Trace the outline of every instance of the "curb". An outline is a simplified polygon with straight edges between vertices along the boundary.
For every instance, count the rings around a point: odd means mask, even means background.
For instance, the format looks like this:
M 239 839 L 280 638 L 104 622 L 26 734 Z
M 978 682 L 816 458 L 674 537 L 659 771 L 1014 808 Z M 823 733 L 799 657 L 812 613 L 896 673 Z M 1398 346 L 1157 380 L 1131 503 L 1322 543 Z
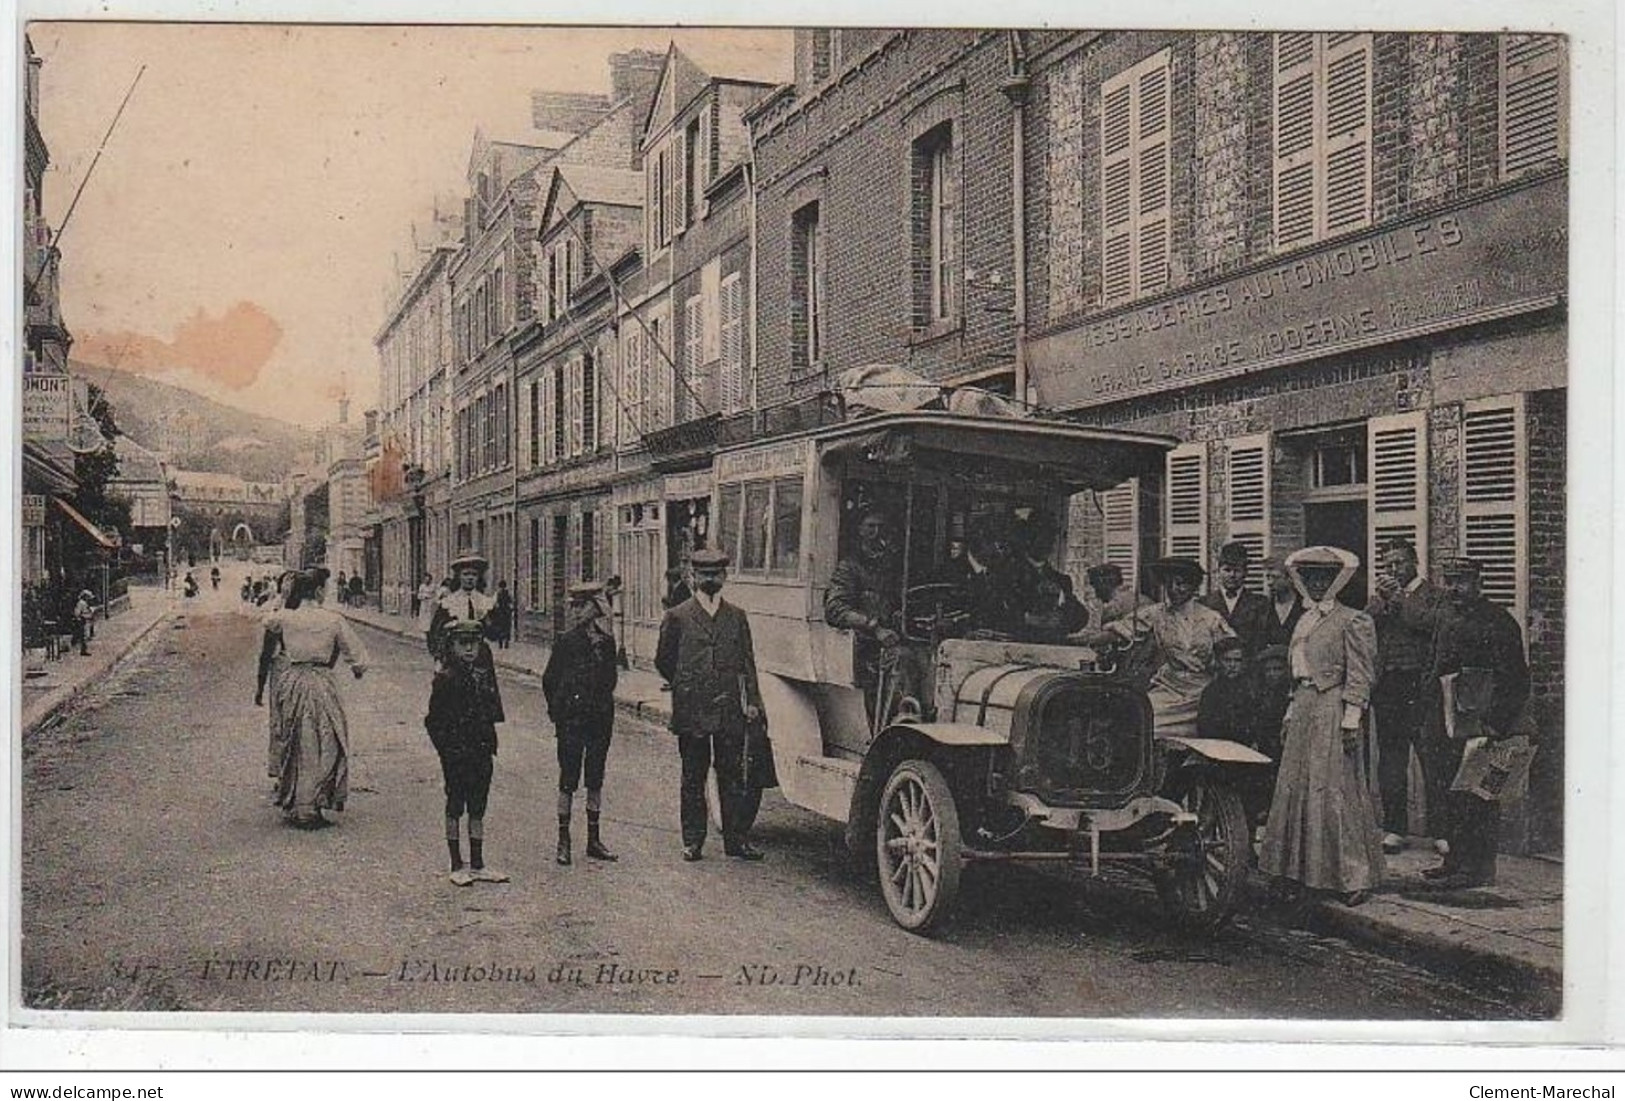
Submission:
M 663 702 L 619 696 L 615 700 L 617 712 L 651 724 L 664 725 L 670 721 L 670 706 L 663 706 Z M 417 638 L 418 634 L 416 629 L 378 622 L 342 611 L 346 618 L 371 629 L 406 639 Z M 504 657 L 502 650 L 493 650 L 493 661 L 496 666 L 509 672 L 540 678 L 544 672 L 521 661 Z
M 1432 971 L 1448 975 L 1473 988 L 1500 990 L 1552 1016 L 1561 1015 L 1563 998 L 1563 970 L 1474 944 L 1442 932 L 1397 927 L 1369 914 L 1333 903 L 1321 903 L 1305 911 L 1305 924 L 1311 931 L 1339 936 Z M 1380 895 L 1364 905 L 1381 904 Z M 1474 929 L 1475 936 L 1485 931 Z
M 20 733 L 25 740 L 55 718 L 73 702 L 90 683 L 106 678 L 162 623 L 171 618 L 175 613 L 174 607 L 164 607 L 148 624 L 138 630 L 123 646 L 102 670 L 82 682 L 57 689 L 54 696 L 46 699 L 41 705 L 39 713 L 32 718 L 22 717 Z

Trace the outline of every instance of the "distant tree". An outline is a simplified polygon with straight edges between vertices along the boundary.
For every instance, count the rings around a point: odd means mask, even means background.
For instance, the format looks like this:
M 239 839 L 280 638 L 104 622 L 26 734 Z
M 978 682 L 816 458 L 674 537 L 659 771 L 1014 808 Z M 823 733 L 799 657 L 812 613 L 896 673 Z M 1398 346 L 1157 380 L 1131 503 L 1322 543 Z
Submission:
M 119 473 L 119 462 L 113 442 L 122 434 L 115 420 L 113 407 L 99 386 L 90 382 L 87 386 L 88 413 L 94 418 L 106 444 L 100 450 L 75 454 L 75 475 L 79 485 L 74 502 L 76 508 L 105 531 L 116 531 L 127 535 L 130 529 L 131 511 L 129 503 L 108 497 L 106 484 Z

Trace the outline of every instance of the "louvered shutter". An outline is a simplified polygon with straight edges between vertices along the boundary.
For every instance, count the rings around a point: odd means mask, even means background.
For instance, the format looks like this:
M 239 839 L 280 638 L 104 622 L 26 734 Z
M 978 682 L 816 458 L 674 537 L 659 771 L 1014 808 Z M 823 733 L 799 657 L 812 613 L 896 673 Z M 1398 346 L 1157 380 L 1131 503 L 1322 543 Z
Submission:
M 1132 85 L 1127 79 L 1119 78 L 1104 86 L 1102 104 L 1102 212 L 1103 246 L 1102 294 L 1105 304 L 1125 300 L 1132 295 L 1132 240 L 1133 224 L 1132 163 L 1134 148 L 1132 125 Z
M 686 145 L 686 133 L 680 130 L 675 132 L 670 146 L 672 157 L 671 167 L 672 187 L 672 221 L 674 234 L 686 228 L 687 222 L 689 197 L 687 193 L 688 181 L 688 165 Z
M 699 147 L 695 152 L 696 175 L 699 186 L 702 190 L 710 184 L 713 178 L 712 165 L 713 127 L 712 112 L 715 105 L 714 101 L 703 109 L 699 117 L 698 142 Z
M 520 442 L 517 466 L 522 471 L 530 469 L 534 464 L 534 459 L 529 445 L 532 416 L 531 402 L 534 400 L 535 382 L 527 382 L 521 392 L 524 396 L 519 404 L 518 414 L 517 437 Z
M 721 404 L 725 412 L 736 412 L 745 405 L 742 327 L 742 279 L 736 272 L 721 282 L 721 326 L 720 335 L 722 367 L 721 372 Z
M 1265 576 L 1259 563 L 1270 554 L 1270 527 L 1271 489 L 1270 468 L 1271 442 L 1268 433 L 1229 440 L 1227 502 L 1228 540 L 1246 545 L 1253 566 L 1248 575 L 1248 587 L 1259 594 L 1265 590 Z
M 1405 539 L 1416 551 L 1419 570 L 1426 574 L 1428 555 L 1428 439 L 1425 413 L 1418 411 L 1371 419 L 1367 424 L 1367 451 L 1369 463 L 1368 533 L 1367 562 L 1373 566 L 1380 561 L 1382 548 L 1393 539 Z
M 1168 54 L 1164 52 L 1151 60 L 1151 67 L 1142 72 L 1137 82 L 1135 179 L 1136 227 L 1136 293 L 1142 296 L 1165 289 L 1169 280 L 1170 205 L 1170 104 Z
M 582 450 L 587 453 L 595 452 L 599 446 L 599 405 L 602 400 L 598 377 L 598 356 L 588 354 L 584 359 L 581 370 L 582 404 Z
M 1131 479 L 1101 495 L 1104 533 L 1104 561 L 1119 567 L 1122 571 L 1127 591 L 1138 591 L 1139 575 L 1139 479 Z
M 1308 32 L 1275 34 L 1274 135 L 1275 244 L 1278 251 L 1314 240 L 1316 233 L 1316 199 L 1317 36 Z
M 624 328 L 626 335 L 622 344 L 621 365 L 621 415 L 619 437 L 624 449 L 634 445 L 641 430 L 641 405 L 642 395 L 641 374 L 642 366 L 638 346 L 643 337 L 634 318 L 629 318 Z
M 703 380 L 702 376 L 703 316 L 703 298 L 696 294 L 686 300 L 684 311 L 683 371 L 686 382 L 685 394 L 691 418 L 700 417 L 704 412 L 697 397 L 702 392 Z
M 1526 539 L 1526 450 L 1522 395 L 1470 402 L 1464 405 L 1462 431 L 1462 553 L 1483 563 L 1482 590 L 1484 597 L 1510 610 L 1521 626 L 1525 620 L 1527 558 Z
M 1325 36 L 1325 108 L 1322 146 L 1324 150 L 1324 208 L 1322 236 L 1333 236 L 1370 224 L 1371 171 L 1372 43 L 1370 34 L 1333 34 Z
M 553 463 L 557 457 L 556 420 L 554 405 L 556 398 L 553 370 L 551 369 L 540 376 L 539 383 L 541 387 L 541 412 L 542 462 L 546 465 Z
M 1512 176 L 1566 154 L 1563 76 L 1563 52 L 1560 39 L 1550 35 L 1506 34 L 1500 36 L 1500 138 L 1503 176 Z
M 584 413 L 583 364 L 579 356 L 571 359 L 567 366 L 568 398 L 569 404 L 567 423 L 568 455 L 575 456 L 581 454 L 583 447 L 583 419 Z
M 663 234 L 661 244 L 668 244 L 674 234 L 678 213 L 674 205 L 679 188 L 673 177 L 676 173 L 677 165 L 673 163 L 673 146 L 669 144 L 659 153 L 662 166 L 662 186 Z
M 1167 454 L 1165 467 L 1166 491 L 1164 542 L 1166 555 L 1190 558 L 1207 567 L 1207 451 L 1205 442 L 1183 444 Z

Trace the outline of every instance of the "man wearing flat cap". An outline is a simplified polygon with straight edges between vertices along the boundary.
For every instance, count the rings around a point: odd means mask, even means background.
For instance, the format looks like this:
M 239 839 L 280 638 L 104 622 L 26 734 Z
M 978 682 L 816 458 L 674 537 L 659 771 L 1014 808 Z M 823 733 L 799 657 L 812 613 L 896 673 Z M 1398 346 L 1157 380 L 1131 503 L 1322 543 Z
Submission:
M 1222 639 L 1235 637 L 1235 633 L 1220 614 L 1193 599 L 1205 573 L 1199 563 L 1189 558 L 1171 557 L 1154 561 L 1147 568 L 1163 587 L 1164 599 L 1158 603 L 1141 607 L 1132 614 L 1084 636 L 1089 645 L 1103 647 L 1153 640 L 1157 667 L 1148 689 L 1157 734 L 1195 736 L 1200 697 L 1211 681 L 1215 662 L 1215 647 Z
M 572 863 L 570 826 L 573 796 L 585 773 L 588 834 L 586 853 L 591 860 L 614 861 L 618 858 L 603 845 L 600 830 L 603 784 L 614 719 L 614 695 L 618 674 L 615 643 L 600 583 L 578 582 L 569 589 L 572 626 L 556 639 L 543 675 L 543 689 L 557 738 L 558 780 L 558 833 L 556 862 L 565 867 Z
M 1435 567 L 1444 591 L 1431 648 L 1430 674 L 1427 686 L 1429 711 L 1422 744 L 1428 767 L 1448 785 L 1460 766 L 1468 739 L 1452 740 L 1446 730 L 1442 678 L 1452 674 L 1488 682 L 1487 698 L 1471 703 L 1484 735 L 1497 740 L 1520 732 L 1531 684 L 1520 629 L 1513 616 L 1481 595 L 1482 564 L 1470 558 L 1442 559 Z M 1462 791 L 1447 791 L 1444 801 L 1444 838 L 1450 847 L 1442 865 L 1424 870 L 1422 875 L 1443 889 L 1489 886 L 1495 882 L 1499 819 L 1499 805 Z M 1458 698 L 1458 712 L 1468 706 Z
M 1268 599 L 1245 588 L 1250 566 L 1250 550 L 1244 543 L 1234 541 L 1224 544 L 1218 555 L 1217 586 L 1199 600 L 1202 604 L 1220 614 L 1242 642 L 1246 656 L 1252 659 L 1268 642 L 1272 610 Z
M 707 831 L 704 783 L 714 763 L 717 776 L 725 854 L 744 860 L 761 860 L 762 853 L 749 844 L 748 836 L 760 804 L 761 790 L 748 785 L 744 769 L 746 723 L 758 720 L 762 707 L 750 627 L 745 613 L 720 597 L 730 559 L 721 550 L 701 549 L 691 556 L 696 592 L 689 600 L 666 612 L 660 629 L 655 666 L 672 688 L 671 731 L 677 736 L 682 765 L 680 815 L 684 861 L 700 860 Z

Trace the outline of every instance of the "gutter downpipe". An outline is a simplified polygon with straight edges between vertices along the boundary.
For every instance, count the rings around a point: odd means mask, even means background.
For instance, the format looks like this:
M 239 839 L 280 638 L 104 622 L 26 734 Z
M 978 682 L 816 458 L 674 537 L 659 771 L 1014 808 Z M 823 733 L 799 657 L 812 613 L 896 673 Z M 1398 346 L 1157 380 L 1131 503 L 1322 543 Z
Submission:
M 1012 105 L 1012 246 L 1015 333 L 1014 360 L 1014 397 L 1025 408 L 1029 408 L 1029 389 L 1026 342 L 1027 322 L 1027 285 L 1025 231 L 1025 112 L 1030 90 L 1024 47 L 1018 29 L 1008 32 L 1011 76 L 1000 88 Z

